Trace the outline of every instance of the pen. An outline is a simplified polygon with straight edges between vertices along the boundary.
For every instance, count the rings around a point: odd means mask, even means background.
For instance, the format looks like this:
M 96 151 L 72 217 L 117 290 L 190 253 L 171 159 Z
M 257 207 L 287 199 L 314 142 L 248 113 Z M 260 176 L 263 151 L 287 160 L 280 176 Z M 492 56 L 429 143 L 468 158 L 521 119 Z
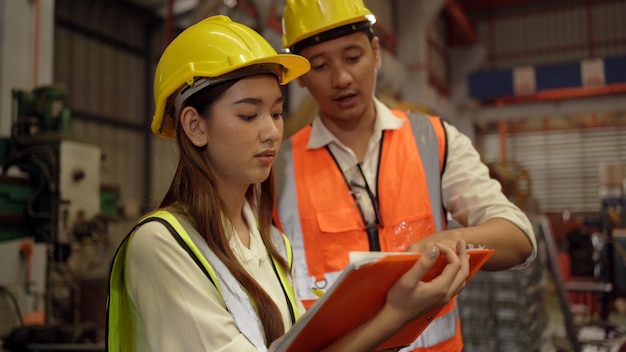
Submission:
M 319 298 L 323 296 L 325 292 L 324 291 L 320 289 L 315 287 L 311 287 L 311 291 L 315 296 Z

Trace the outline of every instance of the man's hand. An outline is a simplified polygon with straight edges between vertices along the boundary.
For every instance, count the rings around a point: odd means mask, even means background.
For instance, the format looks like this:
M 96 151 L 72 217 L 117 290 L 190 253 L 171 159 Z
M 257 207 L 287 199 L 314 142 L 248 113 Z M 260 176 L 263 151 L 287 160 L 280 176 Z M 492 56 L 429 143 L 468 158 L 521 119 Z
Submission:
M 456 250 L 458 242 L 465 239 L 461 231 L 455 230 L 448 230 L 444 231 L 433 233 L 418 241 L 413 243 L 407 248 L 407 252 L 411 252 L 424 253 L 427 249 L 431 248 L 436 244 L 449 248 L 453 250 Z

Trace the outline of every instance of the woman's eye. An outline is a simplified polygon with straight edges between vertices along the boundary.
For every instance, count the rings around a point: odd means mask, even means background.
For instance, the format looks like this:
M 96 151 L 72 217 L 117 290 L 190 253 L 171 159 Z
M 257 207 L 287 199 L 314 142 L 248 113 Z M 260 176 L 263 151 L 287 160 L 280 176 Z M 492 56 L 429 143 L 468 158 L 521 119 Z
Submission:
M 283 113 L 281 112 L 279 113 L 273 113 L 272 116 L 274 119 L 278 119 L 283 118 Z
M 240 118 L 245 121 L 249 121 L 254 119 L 257 115 L 256 114 L 254 115 L 239 115 Z

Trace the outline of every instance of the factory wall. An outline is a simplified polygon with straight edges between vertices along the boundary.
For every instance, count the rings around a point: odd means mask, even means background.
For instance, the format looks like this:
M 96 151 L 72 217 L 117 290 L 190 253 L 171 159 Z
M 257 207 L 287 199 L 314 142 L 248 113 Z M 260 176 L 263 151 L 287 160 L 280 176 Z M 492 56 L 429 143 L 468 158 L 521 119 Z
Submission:
M 6 136 L 10 133 L 11 89 L 27 89 L 51 83 L 60 83 L 68 89 L 73 129 L 76 135 L 94 142 L 103 149 L 102 183 L 120 189 L 122 207 L 134 214 L 157 205 L 175 167 L 176 153 L 172 143 L 153 138 L 148 130 L 153 108 L 151 80 L 156 61 L 167 41 L 163 19 L 135 8 L 127 7 L 128 2 L 84 1 L 1 1 L 0 107 L 3 117 L 0 121 L 0 135 Z M 497 121 L 626 110 L 625 94 L 580 97 L 576 99 L 543 100 L 504 104 L 484 103 L 471 96 L 468 75 L 485 70 L 506 70 L 522 65 L 556 65 L 579 61 L 591 55 L 599 58 L 626 55 L 624 26 L 620 24 L 626 10 L 623 1 L 595 1 L 590 17 L 584 4 L 555 6 L 549 11 L 527 11 L 523 13 L 473 13 L 478 40 L 464 45 L 449 46 L 446 23 L 441 14 L 446 9 L 443 1 L 416 2 L 412 1 L 365 1 L 378 17 L 378 31 L 386 45 L 379 77 L 379 95 L 384 100 L 393 97 L 441 116 L 475 139 L 475 125 Z M 314 113 L 306 92 L 291 84 L 289 104 L 293 113 L 288 125 L 298 118 L 310 119 Z M 269 22 L 256 19 L 254 23 L 278 49 L 281 35 Z M 271 0 L 258 0 L 258 18 L 266 20 L 277 16 Z M 186 19 L 189 25 L 217 9 L 204 4 Z M 438 77 L 450 87 L 442 90 L 432 78 Z M 492 155 L 499 153 L 489 146 Z
M 53 37 L 54 29 L 54 0 L 34 1 L 22 1 L 0 0 L 0 136 L 9 136 L 11 123 L 11 90 L 16 89 L 24 89 L 29 90 L 38 85 L 51 83 L 53 79 L 53 69 L 54 43 Z

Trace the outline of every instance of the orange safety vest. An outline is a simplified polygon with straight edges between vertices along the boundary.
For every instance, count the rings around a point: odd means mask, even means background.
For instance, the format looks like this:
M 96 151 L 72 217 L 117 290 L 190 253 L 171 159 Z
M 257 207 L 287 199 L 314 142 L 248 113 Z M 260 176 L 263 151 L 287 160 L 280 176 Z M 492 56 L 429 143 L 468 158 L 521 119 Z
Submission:
M 282 166 L 294 175 L 284 175 L 286 180 L 291 179 L 286 186 L 277 183 L 279 198 L 279 203 L 275 213 L 275 222 L 279 225 L 291 225 L 299 219 L 294 231 L 290 231 L 293 227 L 285 226 L 285 232 L 292 242 L 294 253 L 294 266 L 298 293 L 307 307 L 313 303 L 309 290 L 312 285 L 330 285 L 336 277 L 349 263 L 348 253 L 352 251 L 366 251 L 370 250 L 364 222 L 346 181 L 330 152 L 325 148 L 307 149 L 312 126 L 307 126 L 292 137 L 286 144 L 287 151 L 280 149 L 287 159 Z M 410 244 L 434 232 L 443 230 L 445 217 L 441 201 L 440 177 L 445 164 L 446 136 L 442 121 L 438 118 L 412 114 L 410 120 L 406 113 L 393 111 L 394 115 L 407 121 L 400 129 L 384 131 L 377 181 L 377 192 L 380 211 L 384 226 L 379 227 L 379 239 L 381 251 L 405 251 Z M 412 348 L 419 346 L 418 351 L 462 351 L 462 337 L 454 299 L 446 305 Z M 424 144 L 422 130 L 429 127 L 434 140 Z M 428 179 L 436 178 L 436 192 L 429 191 Z M 438 149 L 434 163 L 422 160 L 433 157 L 433 146 Z M 430 146 L 425 150 L 417 150 L 420 144 Z M 423 165 L 430 165 L 436 170 L 425 170 Z M 429 329 L 434 333 L 434 337 L 428 337 Z M 288 197 L 296 197 L 289 202 Z M 418 122 L 422 124 L 417 131 Z M 438 205 L 433 208 L 433 201 Z

